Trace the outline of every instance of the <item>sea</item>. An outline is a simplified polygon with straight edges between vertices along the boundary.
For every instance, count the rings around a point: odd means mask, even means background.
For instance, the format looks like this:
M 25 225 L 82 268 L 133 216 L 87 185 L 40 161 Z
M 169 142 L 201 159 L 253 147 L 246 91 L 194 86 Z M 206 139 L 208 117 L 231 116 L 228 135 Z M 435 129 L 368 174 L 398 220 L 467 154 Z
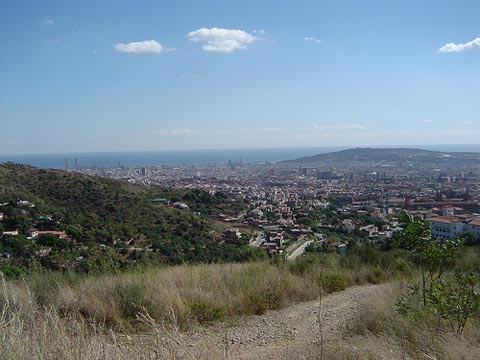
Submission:
M 87 168 L 97 167 L 136 166 L 142 166 L 172 164 L 217 164 L 230 162 L 235 163 L 271 163 L 324 153 L 343 150 L 352 147 L 319 147 L 297 148 L 271 148 L 249 149 L 180 150 L 146 151 L 112 152 L 88 152 L 45 154 L 0 155 L 0 162 L 8 161 L 30 165 L 42 168 L 65 168 L 65 159 L 68 159 L 70 168 L 74 168 L 76 158 L 80 167 Z M 420 145 L 410 146 L 374 146 L 375 148 L 390 147 L 405 147 L 450 152 L 480 152 L 480 145 Z

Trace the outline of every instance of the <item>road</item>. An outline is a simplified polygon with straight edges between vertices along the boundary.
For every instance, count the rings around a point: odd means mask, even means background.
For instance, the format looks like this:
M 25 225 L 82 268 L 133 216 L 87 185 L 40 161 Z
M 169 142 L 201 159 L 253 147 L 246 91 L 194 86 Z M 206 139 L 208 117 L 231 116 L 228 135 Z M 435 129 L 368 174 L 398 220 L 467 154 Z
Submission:
M 255 241 L 251 242 L 251 246 L 254 247 L 260 247 L 263 242 L 264 242 L 265 238 L 265 234 L 261 232 L 257 232 L 257 236 Z
M 303 243 L 304 239 L 305 239 L 306 235 L 301 235 L 292 245 L 288 246 L 285 250 L 286 253 L 289 254 L 295 251 L 296 248 L 300 247 Z
M 291 253 L 285 258 L 288 260 L 293 260 L 300 255 L 304 253 L 306 247 L 310 245 L 310 244 L 314 242 L 314 240 L 311 240 L 307 241 L 298 247 Z
M 222 323 L 203 330 L 187 340 L 190 345 L 183 345 L 184 349 L 190 349 L 200 356 L 187 356 L 181 359 L 205 359 L 208 353 L 208 359 L 257 360 L 284 359 L 319 359 L 318 355 L 320 336 L 323 336 L 326 345 L 335 353 L 335 346 L 341 342 L 342 337 L 348 330 L 348 326 L 364 316 L 365 312 L 371 302 L 386 298 L 396 286 L 388 284 L 356 286 L 335 294 L 325 295 L 320 305 L 318 300 L 293 305 L 277 311 L 269 311 L 262 315 L 242 318 L 228 326 Z M 402 358 L 391 355 L 391 347 L 387 347 L 385 356 L 380 357 L 385 359 Z M 356 358 L 354 344 L 350 344 L 349 358 Z M 329 355 L 329 359 L 337 358 Z

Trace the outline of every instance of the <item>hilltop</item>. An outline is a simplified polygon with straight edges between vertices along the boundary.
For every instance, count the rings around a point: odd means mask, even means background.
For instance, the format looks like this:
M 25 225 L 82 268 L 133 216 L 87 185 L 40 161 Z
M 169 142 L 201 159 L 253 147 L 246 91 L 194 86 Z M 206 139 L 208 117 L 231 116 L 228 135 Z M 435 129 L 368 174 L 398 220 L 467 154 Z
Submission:
M 59 170 L 43 169 L 12 163 L 0 163 L 0 212 L 4 213 L 4 218 L 0 225 L 0 230 L 18 232 L 18 236 L 3 236 L 0 252 L 10 259 L 10 263 L 20 266 L 28 265 L 34 259 L 50 269 L 75 268 L 86 271 L 96 268 L 101 269 L 121 266 L 146 261 L 173 264 L 188 262 L 241 261 L 249 258 L 251 250 L 244 244 L 222 244 L 219 240 L 225 226 L 210 216 L 219 213 L 235 213 L 242 204 L 221 194 L 210 194 L 198 189 L 187 190 L 150 186 L 136 185 L 120 181 Z M 31 231 L 56 231 L 57 238 L 52 234 L 36 236 Z M 170 205 L 176 202 L 185 203 L 189 208 L 177 209 Z M 166 203 L 152 202 L 156 198 L 162 198 Z
M 458 152 L 445 152 L 407 148 L 356 148 L 299 158 L 293 160 L 283 161 L 290 163 L 304 163 L 327 162 L 344 162 L 348 161 L 361 162 L 399 162 L 422 163 L 476 163 L 480 163 L 480 153 Z

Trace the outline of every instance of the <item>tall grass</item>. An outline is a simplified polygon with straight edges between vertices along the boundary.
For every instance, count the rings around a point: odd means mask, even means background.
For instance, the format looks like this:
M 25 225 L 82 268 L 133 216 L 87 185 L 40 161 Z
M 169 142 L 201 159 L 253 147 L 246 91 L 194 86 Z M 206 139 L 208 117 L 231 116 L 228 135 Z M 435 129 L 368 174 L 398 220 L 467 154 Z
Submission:
M 332 254 L 300 257 L 295 262 L 194 265 L 187 265 L 164 268 L 147 267 L 124 273 L 93 276 L 37 272 L 29 274 L 22 280 L 0 281 L 0 359 L 103 359 L 134 358 L 139 359 L 182 358 L 200 359 L 221 358 L 211 349 L 218 348 L 218 344 L 210 348 L 206 354 L 193 356 L 179 332 L 227 318 L 245 315 L 261 314 L 270 309 L 278 309 L 293 303 L 316 299 L 319 293 L 320 286 L 327 292 L 339 291 L 350 285 L 370 282 L 375 283 L 398 276 L 398 267 L 394 265 L 381 268 L 374 262 Z
M 439 323 L 431 316 L 421 317 L 414 323 L 401 316 L 396 310 L 395 304 L 398 300 L 401 294 L 405 292 L 405 284 L 400 281 L 383 288 L 383 293 L 361 304 L 354 320 L 349 323 L 347 331 L 343 338 L 326 344 L 326 360 L 343 359 L 426 359 L 446 360 L 463 359 L 473 360 L 479 358 L 480 350 L 480 319 L 470 322 L 463 336 L 455 336 L 446 323 Z
M 55 273 L 35 273 L 24 279 L 32 294 L 34 302 L 40 306 L 51 307 L 62 316 L 76 315 L 111 329 L 133 331 L 141 328 L 143 324 L 138 324 L 137 317 L 139 312 L 147 313 L 156 321 L 163 323 L 170 321 L 173 312 L 178 326 L 184 330 L 194 323 L 205 323 L 221 320 L 226 316 L 261 314 L 270 309 L 278 309 L 292 303 L 316 298 L 321 286 L 325 292 L 341 291 L 348 286 L 369 283 L 377 283 L 408 274 L 410 269 L 398 259 L 393 259 L 391 263 L 378 263 L 370 258 L 367 262 L 359 255 L 345 256 L 333 254 L 321 254 L 301 257 L 294 262 L 281 262 L 277 264 L 266 262 L 234 264 L 187 265 L 164 268 L 143 268 L 127 273 L 94 276 L 66 275 Z
M 170 321 L 172 311 L 179 326 L 185 330 L 196 319 L 199 323 L 219 320 L 224 316 L 260 314 L 270 309 L 277 309 L 291 303 L 315 298 L 318 288 L 307 278 L 292 274 L 287 267 L 271 265 L 267 263 L 179 266 L 161 269 L 149 268 L 130 273 L 79 278 L 72 283 L 68 279 L 35 275 L 27 280 L 35 302 L 42 306 L 51 306 L 62 315 L 77 314 L 113 329 L 130 331 L 141 325 L 136 320 L 139 312 L 148 313 L 152 318 L 161 323 Z

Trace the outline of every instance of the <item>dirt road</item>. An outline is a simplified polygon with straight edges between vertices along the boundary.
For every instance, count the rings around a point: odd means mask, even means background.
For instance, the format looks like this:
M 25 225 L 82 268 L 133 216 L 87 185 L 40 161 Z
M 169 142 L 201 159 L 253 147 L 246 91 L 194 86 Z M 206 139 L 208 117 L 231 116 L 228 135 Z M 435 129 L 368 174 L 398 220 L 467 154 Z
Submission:
M 356 314 L 361 306 L 365 306 L 369 300 L 381 295 L 388 284 L 353 287 L 338 293 L 324 296 L 321 302 L 317 301 L 297 304 L 278 311 L 270 311 L 263 315 L 243 318 L 232 325 L 217 325 L 204 330 L 190 338 L 188 346 L 196 353 L 202 354 L 202 358 L 208 354 L 213 358 L 243 359 L 311 359 L 317 357 L 319 351 L 322 335 L 325 343 L 334 341 L 336 336 L 341 336 L 350 322 L 355 319 Z

